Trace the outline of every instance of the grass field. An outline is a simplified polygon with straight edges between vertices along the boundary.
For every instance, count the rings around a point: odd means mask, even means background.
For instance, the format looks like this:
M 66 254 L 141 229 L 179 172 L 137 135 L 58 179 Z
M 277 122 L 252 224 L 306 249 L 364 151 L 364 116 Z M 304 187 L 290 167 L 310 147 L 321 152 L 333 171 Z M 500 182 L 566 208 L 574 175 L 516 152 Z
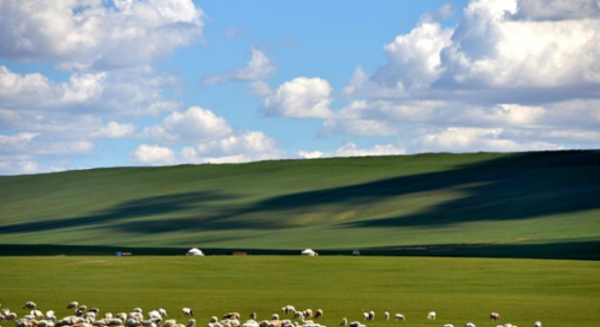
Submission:
M 204 327 L 211 315 L 220 316 L 229 311 L 239 311 L 245 320 L 252 311 L 258 312 L 258 320 L 265 319 L 285 305 L 292 304 L 298 309 L 324 309 L 325 315 L 320 323 L 331 327 L 338 325 L 342 317 L 361 321 L 363 310 L 376 312 L 375 321 L 366 323 L 368 327 L 408 326 L 415 327 L 441 326 L 447 322 L 459 327 L 470 321 L 479 326 L 497 326 L 487 318 L 491 310 L 502 314 L 501 324 L 510 323 L 523 327 L 531 327 L 536 320 L 541 320 L 545 326 L 597 327 L 600 302 L 600 263 L 591 261 L 487 259 L 318 256 L 314 257 L 265 256 L 230 257 L 226 256 L 190 257 L 0 257 L 0 304 L 22 315 L 26 312 L 21 308 L 26 301 L 33 300 L 41 310 L 55 309 L 57 316 L 67 316 L 66 304 L 74 300 L 105 312 L 129 311 L 138 306 L 147 311 L 163 307 L 179 322 L 187 321 L 179 313 L 182 307 L 192 307 L 199 325 Z M 406 323 L 381 320 L 384 311 L 403 313 L 408 318 Z M 426 316 L 432 309 L 439 315 L 436 321 L 427 321 Z
M 186 249 L 193 246 L 221 251 L 262 249 L 298 251 L 308 247 L 323 251 L 335 251 L 400 249 L 399 254 L 594 259 L 600 259 L 600 151 L 558 151 L 522 153 L 430 154 L 402 156 L 272 161 L 233 165 L 189 165 L 171 167 L 98 169 L 26 176 L 0 176 L 0 255 L 27 253 L 25 244 L 88 246 L 68 253 L 84 253 L 93 247 L 106 246 L 138 248 Z

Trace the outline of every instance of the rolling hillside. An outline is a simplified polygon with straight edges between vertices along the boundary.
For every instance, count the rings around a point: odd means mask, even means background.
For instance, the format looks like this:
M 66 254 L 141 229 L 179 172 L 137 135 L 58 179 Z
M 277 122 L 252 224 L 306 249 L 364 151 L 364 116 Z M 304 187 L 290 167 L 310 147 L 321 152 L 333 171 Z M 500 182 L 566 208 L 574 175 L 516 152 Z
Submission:
M 347 252 L 355 248 L 374 253 L 421 255 L 461 255 L 600 259 L 600 151 L 559 151 L 555 152 L 449 154 L 272 161 L 230 165 L 189 165 L 168 167 L 99 169 L 24 176 L 0 176 L 0 253 L 9 254 L 21 245 L 74 245 L 172 249 L 177 250 L 194 246 L 216 251 L 269 249 L 295 251 L 308 247 L 329 253 Z

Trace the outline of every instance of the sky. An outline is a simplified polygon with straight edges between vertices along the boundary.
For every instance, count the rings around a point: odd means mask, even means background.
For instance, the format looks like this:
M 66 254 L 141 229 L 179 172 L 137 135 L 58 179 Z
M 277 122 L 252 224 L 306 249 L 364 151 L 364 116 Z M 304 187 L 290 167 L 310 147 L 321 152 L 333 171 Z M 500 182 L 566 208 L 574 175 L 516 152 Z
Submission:
M 0 0 L 0 175 L 17 175 L 103 167 L 238 163 L 268 160 L 411 154 L 431 152 L 510 152 L 600 148 L 600 0 L 511 0 L 463 1 L 269 0 L 247 1 L 215 0 Z

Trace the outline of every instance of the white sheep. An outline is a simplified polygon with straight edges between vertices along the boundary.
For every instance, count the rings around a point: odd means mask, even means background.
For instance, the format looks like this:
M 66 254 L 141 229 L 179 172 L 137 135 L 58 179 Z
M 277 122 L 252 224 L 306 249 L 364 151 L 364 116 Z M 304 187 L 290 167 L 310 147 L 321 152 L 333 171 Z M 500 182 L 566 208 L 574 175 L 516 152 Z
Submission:
M 168 319 L 170 320 L 166 320 L 161 326 L 162 327 L 172 327 L 176 325 L 176 321 L 173 319 Z
M 374 320 L 375 315 L 374 311 L 370 311 L 368 314 L 368 320 L 370 320 L 370 321 Z
M 395 321 L 399 321 L 398 320 L 402 321 L 406 321 L 406 319 L 404 315 L 400 313 L 396 313 L 395 316 Z
M 366 327 L 365 325 L 360 323 L 361 322 L 355 321 L 354 321 L 350 323 L 349 326 L 350 327 Z
M 465 324 L 465 327 L 476 327 L 475 324 L 474 324 L 470 322 L 469 322 Z
M 391 314 L 387 311 L 385 311 L 384 314 L 384 319 L 387 321 L 389 321 L 390 315 Z
M 432 311 L 428 313 L 427 319 L 434 320 L 436 319 L 436 313 L 433 311 Z
M 500 319 L 500 314 L 496 312 L 491 312 L 490 315 L 490 320 L 495 321 L 499 321 Z
M 158 311 L 162 317 L 167 317 L 168 315 L 166 310 L 162 308 L 159 308 Z
M 283 307 L 282 308 L 282 313 L 287 314 L 294 314 L 296 311 L 295 307 L 292 305 L 287 305 Z
M 323 310 L 321 309 L 319 309 L 315 311 L 314 316 L 315 319 L 319 318 L 323 316 Z
M 534 323 L 534 327 L 541 327 L 542 325 L 543 324 L 539 321 L 537 321 Z
M 304 309 L 304 314 L 305 318 L 309 318 L 313 317 L 313 312 L 310 308 L 305 310 Z
M 32 301 L 28 301 L 28 303 L 27 301 L 23 307 L 23 309 L 34 309 L 36 308 L 36 304 Z
M 442 327 L 455 327 L 451 324 L 446 324 Z
M 247 320 L 242 326 L 243 327 L 259 327 L 259 324 L 253 319 L 249 319 L 251 320 Z
M 73 301 L 69 303 L 66 308 L 69 309 L 73 309 L 78 307 L 79 303 L 77 301 Z
M 251 321 L 252 319 L 255 323 L 256 322 L 257 316 L 256 312 L 252 312 L 250 315 Z
M 30 313 L 35 319 L 43 319 L 45 317 L 44 313 L 40 310 L 31 310 Z
M 193 315 L 193 313 L 191 309 L 186 307 L 182 308 L 182 313 L 184 316 L 188 316 L 192 317 Z
M 340 326 L 347 326 L 348 324 L 348 320 L 345 316 L 341 321 Z
M 304 318 L 304 312 L 300 311 L 296 311 L 294 314 L 294 319 L 304 320 L 305 316 Z

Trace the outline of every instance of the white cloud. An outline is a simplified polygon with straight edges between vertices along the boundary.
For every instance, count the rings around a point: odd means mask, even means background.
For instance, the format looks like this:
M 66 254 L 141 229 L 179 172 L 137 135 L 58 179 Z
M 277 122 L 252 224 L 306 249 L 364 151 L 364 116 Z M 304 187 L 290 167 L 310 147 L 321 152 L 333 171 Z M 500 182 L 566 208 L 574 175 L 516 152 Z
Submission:
M 361 66 L 355 68 L 352 76 L 343 89 L 342 94 L 347 97 L 350 97 L 354 95 L 363 88 L 365 83 L 369 80 L 369 76 L 365 73 Z
M 189 142 L 199 142 L 217 139 L 228 136 L 232 133 L 232 129 L 224 118 L 216 116 L 212 111 L 198 107 L 190 107 L 187 111 L 183 112 L 176 111 L 168 116 L 158 125 L 150 127 L 144 129 L 144 135 L 154 141 L 162 144 L 166 143 Z
M 137 147 L 131 154 L 131 159 L 136 162 L 152 165 L 167 165 L 176 163 L 176 156 L 174 151 L 169 148 L 156 145 L 152 145 L 142 144 Z
M 521 151 L 544 150 L 553 150 L 562 149 L 561 146 L 549 142 L 539 141 L 521 141 L 505 137 L 503 128 L 467 128 L 449 127 L 445 129 L 425 134 L 418 137 L 406 144 L 411 153 L 428 152 L 470 152 L 483 151 L 498 152 Z
M 266 56 L 263 52 L 255 48 L 252 48 L 252 57 L 248 63 L 243 67 L 234 72 L 230 72 L 205 78 L 200 82 L 204 84 L 214 84 L 221 83 L 233 80 L 242 81 L 261 81 L 269 78 L 277 72 L 277 67 L 273 65 L 272 60 Z
M 380 92 L 372 91 L 367 94 L 372 98 L 389 97 L 393 90 L 399 96 L 411 95 L 420 99 L 455 99 L 459 101 L 474 103 L 501 103 L 530 104 L 569 100 L 581 97 L 598 97 L 596 91 L 600 85 L 600 28 L 600 10 L 597 2 L 585 0 L 573 2 L 560 0 L 540 1 L 493 0 L 488 1 L 474 0 L 468 4 L 458 25 L 452 29 L 442 29 L 436 21 L 425 15 L 420 22 L 410 33 L 397 36 L 395 40 L 383 49 L 389 60 L 370 79 L 379 85 Z
M 373 156 L 396 155 L 401 155 L 406 153 L 405 149 L 399 148 L 392 144 L 377 144 L 370 148 L 360 148 L 355 143 L 349 142 L 334 150 L 329 152 L 311 151 L 313 152 L 305 151 L 298 151 L 298 156 L 309 159 L 331 157 L 352 157 Z
M 384 51 L 388 59 L 388 63 L 378 69 L 371 79 L 381 85 L 390 88 L 398 88 L 402 90 L 408 90 L 417 91 L 423 88 L 427 88 L 434 81 L 438 78 L 440 71 L 441 58 L 440 55 L 442 49 L 450 45 L 450 38 L 452 34 L 452 30 L 448 29 L 442 29 L 439 23 L 433 21 L 423 20 L 409 34 L 397 36 L 394 41 L 384 47 Z
M 507 16 L 511 19 L 540 21 L 549 20 L 567 20 L 589 18 L 597 18 L 600 14 L 600 3 L 596 0 L 549 0 L 545 1 L 533 0 L 520 0 L 517 4 L 518 7 L 516 13 Z
M 92 137 L 101 138 L 122 138 L 131 136 L 135 131 L 136 127 L 132 124 L 120 124 L 116 122 L 112 121 L 106 125 L 101 127 L 99 131 L 95 133 L 92 133 Z
M 328 81 L 320 78 L 316 78 L 298 77 L 279 86 L 273 94 L 264 99 L 260 110 L 268 116 L 280 116 L 292 118 L 325 118 L 329 117 L 333 114 L 328 107 L 332 100 L 330 96 L 333 91 Z
M 201 35 L 203 26 L 201 9 L 196 7 L 191 0 L 144 1 L 132 0 L 114 1 L 115 7 L 106 7 L 103 1 L 69 0 L 59 0 L 50 2 L 27 0 L 5 0 L 0 3 L 0 39 L 4 40 L 0 52 L 1 57 L 20 60 L 58 60 L 63 68 L 88 68 L 92 66 L 103 69 L 141 65 L 166 57 L 175 47 L 187 45 Z
M 388 136 L 397 134 L 399 131 L 387 121 L 377 120 L 362 120 L 358 119 L 356 120 L 326 120 L 320 129 L 318 135 L 320 137 L 326 137 L 332 133 L 344 135 L 363 136 Z
M 247 154 L 274 153 L 277 148 L 277 144 L 275 140 L 267 136 L 262 131 L 248 131 L 238 134 L 240 135 L 231 135 L 222 139 L 214 141 L 198 144 L 196 147 L 199 153 L 204 154 L 208 153 L 213 155 L 218 154 L 238 154 L 242 153 Z

